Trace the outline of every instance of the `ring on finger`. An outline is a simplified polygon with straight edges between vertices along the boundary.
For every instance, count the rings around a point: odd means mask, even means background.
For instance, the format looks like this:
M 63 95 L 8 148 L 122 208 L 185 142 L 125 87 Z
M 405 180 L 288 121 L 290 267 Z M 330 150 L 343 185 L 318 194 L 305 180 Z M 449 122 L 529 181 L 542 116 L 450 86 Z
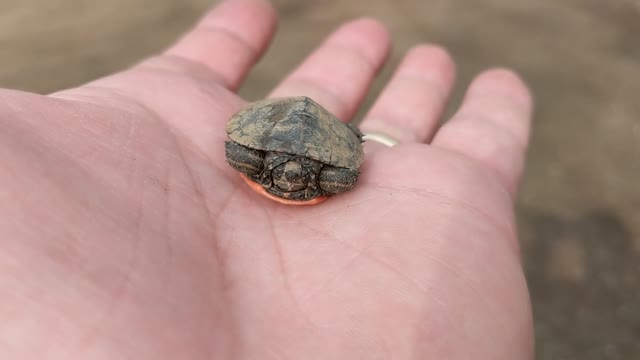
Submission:
M 367 132 L 363 134 L 363 141 L 374 141 L 389 147 L 392 147 L 399 144 L 398 140 L 387 134 L 380 132 Z

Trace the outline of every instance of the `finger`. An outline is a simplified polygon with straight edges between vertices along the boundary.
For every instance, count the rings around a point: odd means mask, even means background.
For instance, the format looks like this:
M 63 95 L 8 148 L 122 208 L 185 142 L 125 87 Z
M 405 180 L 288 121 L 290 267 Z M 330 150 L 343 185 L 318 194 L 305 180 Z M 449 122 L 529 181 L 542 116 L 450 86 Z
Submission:
M 247 73 L 264 52 L 274 32 L 276 24 L 276 12 L 267 0 L 224 0 L 201 20 L 198 25 L 175 44 L 167 50 L 165 56 L 183 59 L 203 65 L 217 76 L 218 80 L 225 86 L 232 89 L 237 88 L 245 77 Z
M 515 194 L 522 170 L 529 136 L 532 107 L 531 95 L 527 87 L 521 79 L 511 71 L 500 69 L 494 69 L 481 74 L 472 82 L 458 111 L 435 135 L 433 145 L 458 152 L 483 164 L 499 175 L 508 189 Z
M 341 27 L 332 34 L 291 74 L 271 93 L 269 97 L 299 96 L 304 95 L 313 99 L 342 120 L 347 121 L 355 112 L 364 97 L 371 82 L 383 63 L 388 53 L 390 45 L 390 37 L 386 29 L 378 22 L 368 19 L 359 19 L 346 24 Z
M 455 76 L 455 66 L 449 54 L 441 47 L 423 45 L 410 50 L 401 63 L 389 83 L 382 92 L 370 111 L 361 123 L 361 128 L 365 133 L 369 131 L 380 132 L 387 134 L 401 142 L 427 141 L 432 136 L 452 90 Z

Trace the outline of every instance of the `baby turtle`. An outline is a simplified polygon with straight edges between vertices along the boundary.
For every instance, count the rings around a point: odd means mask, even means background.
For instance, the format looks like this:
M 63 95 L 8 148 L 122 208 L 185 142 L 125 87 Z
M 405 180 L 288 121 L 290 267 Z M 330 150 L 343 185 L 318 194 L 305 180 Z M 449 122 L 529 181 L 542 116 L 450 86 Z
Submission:
M 306 97 L 291 97 L 258 101 L 247 105 L 230 119 L 226 128 L 230 141 L 225 142 L 226 161 L 243 176 L 252 189 L 269 198 L 285 204 L 302 205 L 316 204 L 325 200 L 328 196 L 348 191 L 355 186 L 364 157 L 362 146 L 362 134 L 357 128 L 342 122 L 310 98 Z

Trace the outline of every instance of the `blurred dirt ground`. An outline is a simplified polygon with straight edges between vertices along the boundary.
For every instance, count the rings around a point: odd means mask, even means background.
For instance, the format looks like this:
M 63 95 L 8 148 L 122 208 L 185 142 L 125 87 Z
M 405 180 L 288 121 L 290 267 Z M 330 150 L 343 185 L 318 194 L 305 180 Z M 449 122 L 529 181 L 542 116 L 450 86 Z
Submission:
M 263 96 L 277 80 L 299 62 L 320 39 L 343 20 L 364 15 L 377 17 L 388 24 L 397 42 L 389 65 L 395 65 L 404 51 L 417 42 L 439 42 L 449 48 L 460 66 L 460 81 L 454 105 L 473 73 L 492 65 L 510 66 L 520 71 L 536 93 L 537 109 L 530 159 L 518 207 L 526 269 L 532 293 L 536 323 L 538 359 L 640 359 L 640 117 L 640 2 L 633 0 L 319 0 L 275 0 L 282 18 L 277 41 L 240 91 L 252 100 Z M 44 93 L 75 85 L 124 67 L 170 43 L 214 2 L 202 0 L 0 0 L 0 86 Z M 371 99 L 392 70 L 389 66 L 375 86 Z

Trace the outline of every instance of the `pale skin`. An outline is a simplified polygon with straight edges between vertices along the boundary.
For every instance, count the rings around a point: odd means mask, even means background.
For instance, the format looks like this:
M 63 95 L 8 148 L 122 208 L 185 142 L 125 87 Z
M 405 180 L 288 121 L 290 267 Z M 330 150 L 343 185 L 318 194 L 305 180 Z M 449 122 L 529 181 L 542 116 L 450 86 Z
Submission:
M 3 359 L 527 359 L 533 358 L 532 320 L 527 288 L 521 265 L 513 209 L 529 135 L 531 99 L 524 82 L 510 70 L 492 69 L 479 74 L 470 84 L 460 108 L 444 126 L 438 122 L 454 82 L 454 63 L 445 50 L 433 44 L 419 44 L 408 52 L 360 127 L 365 131 L 385 131 L 402 141 L 396 148 L 366 145 L 366 159 L 357 188 L 312 207 L 285 206 L 255 194 L 224 161 L 225 121 L 246 102 L 233 92 L 269 44 L 277 16 L 267 2 L 255 0 L 228 0 L 218 5 L 193 29 L 168 50 L 122 72 L 79 87 L 46 96 L 8 90 L 0 91 L 0 250 L 0 349 Z M 270 96 L 310 96 L 342 119 L 350 121 L 389 50 L 390 36 L 382 24 L 370 19 L 355 19 L 336 29 L 309 57 L 274 89 Z

